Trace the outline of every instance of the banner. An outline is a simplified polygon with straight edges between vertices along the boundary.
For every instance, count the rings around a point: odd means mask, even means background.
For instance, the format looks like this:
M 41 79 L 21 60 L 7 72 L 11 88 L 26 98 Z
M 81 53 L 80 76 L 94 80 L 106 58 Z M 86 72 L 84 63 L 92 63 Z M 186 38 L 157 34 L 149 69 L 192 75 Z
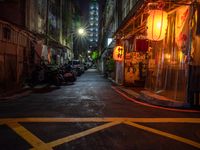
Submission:
M 184 54 L 187 54 L 189 47 L 189 24 L 190 10 L 189 6 L 181 6 L 176 12 L 176 28 L 175 26 L 176 32 L 176 43 L 179 49 L 181 49 Z

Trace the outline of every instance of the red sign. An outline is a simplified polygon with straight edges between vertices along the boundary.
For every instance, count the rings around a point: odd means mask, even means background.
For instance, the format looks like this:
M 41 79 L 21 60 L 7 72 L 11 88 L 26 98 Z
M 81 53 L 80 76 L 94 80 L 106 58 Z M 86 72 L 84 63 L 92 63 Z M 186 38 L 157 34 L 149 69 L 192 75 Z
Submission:
M 148 40 L 144 39 L 136 39 L 136 51 L 141 52 L 147 52 L 148 50 Z

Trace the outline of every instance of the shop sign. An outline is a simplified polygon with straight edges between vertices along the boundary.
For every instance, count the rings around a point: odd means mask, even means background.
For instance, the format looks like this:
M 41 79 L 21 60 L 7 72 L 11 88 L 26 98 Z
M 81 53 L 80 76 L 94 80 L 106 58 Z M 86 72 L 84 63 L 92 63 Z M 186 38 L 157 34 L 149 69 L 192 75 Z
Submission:
M 176 12 L 176 40 L 175 38 L 178 48 L 181 49 L 184 54 L 187 55 L 188 51 L 187 51 L 189 48 L 189 36 L 190 30 L 189 23 L 190 11 L 189 6 L 183 6 L 179 8 L 178 8 Z
M 131 59 L 131 53 L 126 53 L 125 56 L 126 59 Z

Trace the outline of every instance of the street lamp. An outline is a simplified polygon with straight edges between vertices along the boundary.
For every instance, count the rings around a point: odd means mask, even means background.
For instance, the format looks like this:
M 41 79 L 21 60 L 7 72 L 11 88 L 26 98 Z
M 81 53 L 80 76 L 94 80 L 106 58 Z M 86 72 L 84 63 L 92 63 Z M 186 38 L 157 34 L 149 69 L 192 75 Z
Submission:
M 86 34 L 86 32 L 84 28 L 79 28 L 78 30 L 78 34 L 81 36 L 85 36 Z
M 74 41 L 73 50 L 74 48 L 75 57 L 76 59 L 80 58 L 81 59 L 86 56 L 87 54 L 87 50 L 86 52 L 87 46 L 87 28 L 83 26 L 82 27 L 80 26 L 79 28 L 75 29 Z M 80 53 L 83 57 L 80 57 L 79 55 Z

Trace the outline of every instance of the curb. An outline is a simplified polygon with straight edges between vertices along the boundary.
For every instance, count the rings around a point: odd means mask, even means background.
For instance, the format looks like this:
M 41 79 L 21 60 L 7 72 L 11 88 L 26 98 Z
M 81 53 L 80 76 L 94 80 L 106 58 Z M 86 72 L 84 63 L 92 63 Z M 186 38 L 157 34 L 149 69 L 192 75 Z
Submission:
M 135 92 L 134 90 L 127 88 L 122 85 L 117 84 L 113 79 L 109 78 L 107 79 L 110 80 L 116 88 L 130 97 L 134 98 L 139 101 L 147 103 L 152 105 L 164 107 L 175 108 L 180 109 L 184 109 L 191 108 L 189 104 L 188 103 L 176 101 L 154 93 L 146 90 L 142 90 L 139 92 Z
M 160 95 L 158 95 L 152 92 L 144 90 L 145 91 L 141 91 L 140 94 L 140 98 L 145 101 L 154 105 L 156 105 L 166 107 L 181 108 L 188 108 L 189 106 L 189 104 L 188 103 L 176 101 Z
M 127 100 L 135 103 L 141 105 L 157 109 L 160 109 L 170 111 L 180 112 L 189 113 L 200 113 L 200 110 L 198 110 L 190 108 L 176 108 L 160 106 L 148 103 L 145 100 L 144 102 L 140 99 L 136 99 L 132 97 L 134 96 L 131 96 L 122 91 L 118 88 L 116 86 L 112 86 L 112 89 L 123 97 Z
M 135 91 L 131 89 L 125 88 L 123 86 L 119 87 L 121 86 L 115 86 L 117 89 L 126 94 L 130 97 L 134 98 L 139 101 L 146 102 L 146 103 L 154 105 L 163 107 L 178 108 L 189 108 L 190 106 L 189 104 L 182 102 L 175 101 L 171 99 L 167 98 L 163 96 L 158 95 L 149 91 L 143 90 L 139 92 L 135 92 Z

